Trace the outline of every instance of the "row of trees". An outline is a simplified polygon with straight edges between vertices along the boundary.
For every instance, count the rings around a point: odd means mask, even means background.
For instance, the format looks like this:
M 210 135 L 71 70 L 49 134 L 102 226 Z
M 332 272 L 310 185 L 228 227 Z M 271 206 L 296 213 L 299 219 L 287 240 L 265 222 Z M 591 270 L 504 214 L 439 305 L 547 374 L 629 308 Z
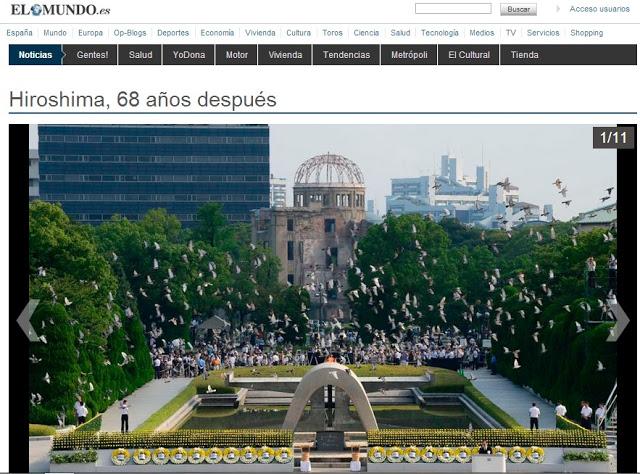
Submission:
M 117 217 L 97 227 L 76 224 L 69 219 L 58 205 L 36 201 L 30 204 L 29 264 L 30 270 L 30 297 L 41 301 L 31 321 L 42 342 L 32 343 L 30 379 L 31 401 L 30 422 L 55 424 L 59 415 L 73 416 L 73 406 L 78 396 L 82 396 L 92 414 L 104 411 L 110 404 L 149 381 L 154 375 L 147 341 L 152 337 L 161 348 L 177 337 L 189 341 L 191 321 L 194 317 L 205 319 L 217 313 L 231 323 L 226 333 L 236 330 L 244 322 L 251 321 L 266 332 L 276 332 L 291 341 L 305 340 L 306 324 L 301 308 L 310 301 L 305 290 L 278 284 L 279 262 L 268 250 L 251 246 L 248 226 L 227 224 L 218 204 L 207 204 L 200 209 L 198 227 L 184 230 L 176 218 L 159 209 L 150 211 L 141 221 L 133 222 Z M 282 322 L 271 324 L 272 314 Z M 289 315 L 290 321 L 284 325 L 283 314 Z
M 508 233 L 503 230 L 484 231 L 464 226 L 450 218 L 437 223 L 417 215 L 387 216 L 383 223 L 372 227 L 358 243 L 356 266 L 349 273 L 350 288 L 359 290 L 359 297 L 352 298 L 352 310 L 358 317 L 361 327 L 368 324 L 389 334 L 400 325 L 438 326 L 443 330 L 483 330 L 492 343 L 492 353 L 496 355 L 500 373 L 554 401 L 563 401 L 570 409 L 570 414 L 577 418 L 580 400 L 587 399 L 593 404 L 606 400 L 616 378 L 616 345 L 606 341 L 612 323 L 606 305 L 607 280 L 606 269 L 609 256 L 616 253 L 616 241 L 603 238 L 602 228 L 578 234 L 569 223 L 523 227 Z M 599 269 L 598 288 L 586 291 L 585 261 L 590 255 L 596 259 Z

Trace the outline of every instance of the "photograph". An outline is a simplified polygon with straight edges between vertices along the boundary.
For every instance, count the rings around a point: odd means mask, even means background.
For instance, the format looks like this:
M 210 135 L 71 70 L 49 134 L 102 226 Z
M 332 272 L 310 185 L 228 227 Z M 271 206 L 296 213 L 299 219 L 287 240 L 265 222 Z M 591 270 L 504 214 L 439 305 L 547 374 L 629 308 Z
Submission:
M 166 464 L 175 472 L 302 472 L 331 470 L 385 472 L 532 472 L 607 472 L 616 469 L 620 316 L 618 284 L 618 150 L 594 147 L 593 125 L 473 124 L 249 124 L 245 125 L 55 124 L 28 124 L 28 222 L 28 354 L 23 354 L 28 381 L 29 465 L 31 472 L 151 472 Z M 483 468 L 470 460 L 487 458 Z

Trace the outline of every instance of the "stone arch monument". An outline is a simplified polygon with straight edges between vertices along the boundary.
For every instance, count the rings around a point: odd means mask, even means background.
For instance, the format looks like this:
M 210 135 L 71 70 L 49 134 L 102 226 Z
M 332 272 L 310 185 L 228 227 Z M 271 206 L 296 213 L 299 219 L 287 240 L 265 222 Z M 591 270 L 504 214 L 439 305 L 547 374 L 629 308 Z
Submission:
M 300 419 L 308 402 L 316 391 L 329 385 L 337 387 L 344 391 L 354 404 L 361 422 L 366 431 L 379 429 L 370 403 L 363 386 L 353 372 L 346 366 L 336 363 L 324 363 L 314 367 L 306 373 L 299 383 L 294 394 L 283 425 L 283 429 L 294 430 Z

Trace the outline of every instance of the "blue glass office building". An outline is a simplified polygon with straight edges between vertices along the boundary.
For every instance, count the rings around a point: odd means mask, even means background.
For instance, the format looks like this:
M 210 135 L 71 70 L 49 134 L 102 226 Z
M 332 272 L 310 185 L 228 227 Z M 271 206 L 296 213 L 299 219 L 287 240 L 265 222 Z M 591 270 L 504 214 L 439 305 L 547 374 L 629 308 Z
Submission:
M 40 187 L 40 199 L 61 203 L 66 213 L 77 222 L 97 224 L 118 214 L 137 221 L 150 209 L 163 208 L 180 219 L 185 226 L 193 225 L 197 218 L 197 210 L 202 204 L 213 201 L 221 203 L 225 214 L 230 222 L 250 222 L 250 210 L 269 206 L 269 129 L 267 125 L 39 125 Z

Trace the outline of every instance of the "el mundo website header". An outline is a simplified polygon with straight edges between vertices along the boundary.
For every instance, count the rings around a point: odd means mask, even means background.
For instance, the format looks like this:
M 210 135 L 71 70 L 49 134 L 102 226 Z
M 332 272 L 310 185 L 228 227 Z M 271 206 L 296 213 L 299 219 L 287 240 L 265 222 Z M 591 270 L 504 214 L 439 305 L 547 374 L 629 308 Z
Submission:
M 158 1 L 153 7 L 116 3 L 12 3 L 2 9 L 3 35 L 9 44 L 8 65 L 394 65 L 527 65 L 637 65 L 638 16 L 632 5 L 624 2 L 508 2 L 365 2 L 357 0 L 345 5 L 334 0 L 301 4 L 287 0 L 277 3 L 246 0 L 230 3 L 191 2 L 181 6 Z

